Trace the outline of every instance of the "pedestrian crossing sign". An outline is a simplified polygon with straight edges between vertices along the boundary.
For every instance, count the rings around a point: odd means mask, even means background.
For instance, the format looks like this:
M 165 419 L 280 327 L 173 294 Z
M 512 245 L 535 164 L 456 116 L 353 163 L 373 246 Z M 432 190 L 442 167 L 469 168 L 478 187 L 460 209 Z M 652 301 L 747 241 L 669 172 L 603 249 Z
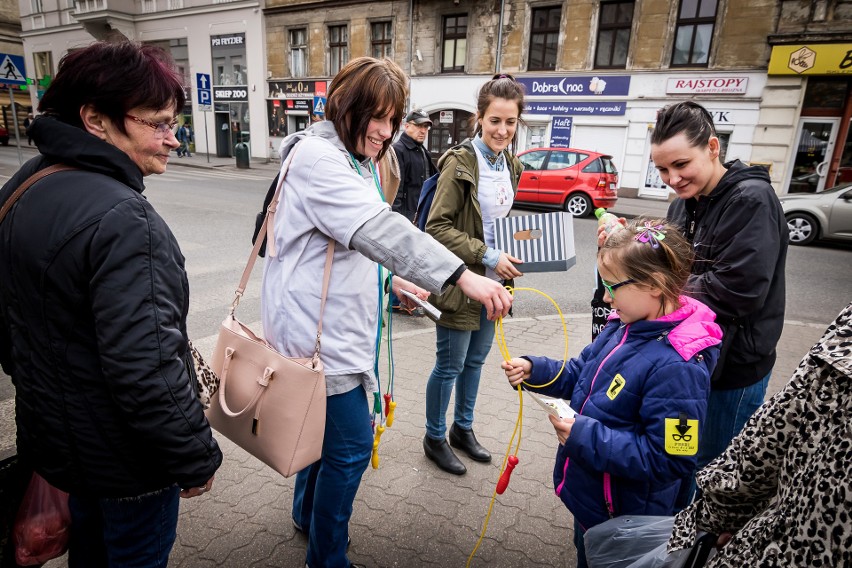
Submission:
M 20 85 L 26 85 L 27 81 L 25 73 L 24 60 L 23 56 L 14 55 L 10 54 L 0 53 L 0 83 Z
M 319 116 L 323 116 L 327 98 L 325 97 L 314 96 L 313 100 L 314 104 L 313 105 L 313 114 Z

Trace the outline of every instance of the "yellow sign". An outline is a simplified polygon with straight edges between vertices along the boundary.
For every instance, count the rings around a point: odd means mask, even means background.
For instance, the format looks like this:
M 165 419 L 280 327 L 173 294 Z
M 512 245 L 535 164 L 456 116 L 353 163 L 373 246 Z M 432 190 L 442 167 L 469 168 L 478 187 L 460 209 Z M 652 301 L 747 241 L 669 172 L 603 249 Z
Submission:
M 768 75 L 839 75 L 852 74 L 852 42 L 842 44 L 819 44 L 777 45 L 773 47 L 768 70 Z
M 606 393 L 610 400 L 614 400 L 618 394 L 619 394 L 626 383 L 626 381 L 620 374 L 616 374 L 611 383 L 611 384 Z
M 699 421 L 687 419 L 684 414 L 679 418 L 665 418 L 665 449 L 668 454 L 673 455 L 680 455 L 691 456 L 697 454 L 698 445 Z

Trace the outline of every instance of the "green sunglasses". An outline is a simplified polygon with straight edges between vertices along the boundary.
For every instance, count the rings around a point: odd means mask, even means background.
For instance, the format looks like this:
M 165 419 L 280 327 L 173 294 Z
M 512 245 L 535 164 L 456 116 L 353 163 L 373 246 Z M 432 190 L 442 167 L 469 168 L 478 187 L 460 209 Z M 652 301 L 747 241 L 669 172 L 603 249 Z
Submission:
M 627 279 L 617 283 L 611 284 L 602 279 L 601 278 L 601 282 L 608 292 L 610 296 L 614 299 L 615 295 L 615 290 L 623 286 L 637 282 L 633 279 Z

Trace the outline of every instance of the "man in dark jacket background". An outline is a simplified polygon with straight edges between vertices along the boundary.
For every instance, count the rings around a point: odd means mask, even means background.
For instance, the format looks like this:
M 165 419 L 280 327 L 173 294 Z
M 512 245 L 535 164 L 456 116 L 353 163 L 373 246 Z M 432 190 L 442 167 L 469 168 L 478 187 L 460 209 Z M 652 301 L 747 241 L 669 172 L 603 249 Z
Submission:
M 413 222 L 416 211 L 421 189 L 424 181 L 435 174 L 437 170 L 424 144 L 429 132 L 432 122 L 427 114 L 421 110 L 412 110 L 405 118 L 404 131 L 393 145 L 400 167 L 401 181 L 398 193 L 391 208 Z

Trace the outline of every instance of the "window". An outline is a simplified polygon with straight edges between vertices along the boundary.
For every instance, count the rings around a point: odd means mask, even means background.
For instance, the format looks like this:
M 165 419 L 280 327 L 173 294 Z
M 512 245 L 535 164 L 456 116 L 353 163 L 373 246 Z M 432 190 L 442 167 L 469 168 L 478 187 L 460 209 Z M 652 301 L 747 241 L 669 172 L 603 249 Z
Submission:
M 600 68 L 625 68 L 630 38 L 635 1 L 601 2 L 595 67 Z
M 547 170 L 556 170 L 571 167 L 588 158 L 588 154 L 581 154 L 574 152 L 554 152 L 551 153 L 547 166 Z
M 338 26 L 329 26 L 328 30 L 329 38 L 329 74 L 332 76 L 338 73 L 343 66 L 349 61 L 348 34 L 348 29 L 346 25 L 340 25 Z
M 31 0 L 31 14 L 37 14 L 43 12 L 42 4 L 42 0 Z
M 170 10 L 174 10 L 181 9 L 185 6 L 183 0 L 168 0 L 168 9 Z
M 48 51 L 44 52 L 37 52 L 33 53 L 34 66 L 35 72 L 35 79 L 40 80 L 46 77 L 52 77 L 53 74 L 52 69 L 52 53 Z
M 392 58 L 393 54 L 392 43 L 393 38 L 392 31 L 392 22 L 375 22 L 371 24 L 371 40 L 372 56 L 375 58 L 381 58 L 385 57 Z
M 541 170 L 544 162 L 549 152 L 545 150 L 540 150 L 538 151 L 531 151 L 519 157 L 525 170 Z
M 306 28 L 293 29 L 289 31 L 289 42 L 290 54 L 289 61 L 290 73 L 292 77 L 297 78 L 305 77 L 307 73 L 307 39 Z
M 675 40 L 671 66 L 707 66 L 714 27 L 718 0 L 681 0 L 681 2 L 675 34 Z
M 467 15 L 444 16 L 443 24 L 442 72 L 464 72 L 466 56 L 467 28 Z
M 142 0 L 142 13 L 151 13 L 156 12 L 156 0 Z
M 532 15 L 532 23 L 530 37 L 530 44 L 528 64 L 528 70 L 555 70 L 556 66 L 558 41 L 561 16 L 561 7 L 533 8 Z

